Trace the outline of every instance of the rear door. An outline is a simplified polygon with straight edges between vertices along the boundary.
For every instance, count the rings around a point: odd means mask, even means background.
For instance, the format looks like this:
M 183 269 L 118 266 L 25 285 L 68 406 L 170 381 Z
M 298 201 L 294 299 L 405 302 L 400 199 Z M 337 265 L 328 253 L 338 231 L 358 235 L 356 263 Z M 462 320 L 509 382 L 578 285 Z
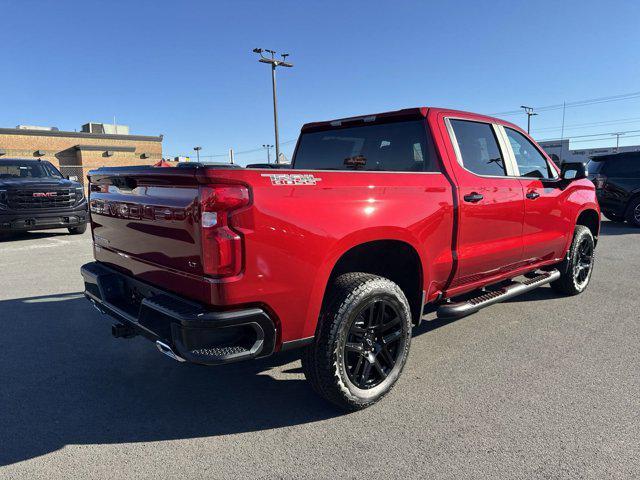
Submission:
M 563 201 L 564 191 L 558 186 L 559 174 L 533 142 L 522 133 L 509 127 L 499 127 L 503 128 L 514 159 L 515 168 L 524 192 L 523 261 L 529 264 L 559 258 L 564 254 L 564 249 L 568 240 L 567 236 L 573 232 L 571 225 L 570 204 Z
M 512 166 L 504 152 L 505 141 L 495 124 L 462 117 L 444 119 L 458 162 L 453 166 L 458 185 L 459 222 L 458 245 L 458 273 L 451 286 L 456 287 L 479 282 L 489 277 L 516 269 L 522 261 L 522 228 L 524 212 L 523 189 L 518 179 L 513 177 Z

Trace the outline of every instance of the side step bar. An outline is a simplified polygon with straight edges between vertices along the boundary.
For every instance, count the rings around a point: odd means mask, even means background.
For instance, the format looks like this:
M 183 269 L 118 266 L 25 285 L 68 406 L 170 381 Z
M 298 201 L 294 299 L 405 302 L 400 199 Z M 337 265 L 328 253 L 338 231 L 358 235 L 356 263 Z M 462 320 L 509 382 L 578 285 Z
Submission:
M 501 302 L 557 280 L 560 276 L 560 272 L 557 269 L 539 274 L 522 282 L 515 282 L 498 290 L 487 292 L 466 301 L 447 303 L 438 307 L 436 316 L 440 319 L 453 319 L 463 317 L 476 312 L 485 307 Z

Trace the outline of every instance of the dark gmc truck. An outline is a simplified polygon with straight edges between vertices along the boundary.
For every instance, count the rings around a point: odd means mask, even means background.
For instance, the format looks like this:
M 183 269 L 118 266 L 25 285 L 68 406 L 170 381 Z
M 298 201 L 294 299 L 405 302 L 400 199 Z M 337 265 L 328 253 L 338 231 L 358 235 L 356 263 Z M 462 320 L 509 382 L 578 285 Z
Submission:
M 173 360 L 211 365 L 261 357 L 287 349 L 302 348 L 302 367 L 314 390 L 341 408 L 352 410 L 367 407 L 385 395 L 397 381 L 408 356 L 412 326 L 420 322 L 426 310 L 436 310 L 439 318 L 454 319 L 548 283 L 565 296 L 578 294 L 588 288 L 601 219 L 593 185 L 586 177 L 585 164 L 564 164 L 561 171 L 526 133 L 514 125 L 492 117 L 439 108 L 418 108 L 304 125 L 289 168 L 217 168 L 209 165 L 192 168 L 104 168 L 90 172 L 90 205 L 95 261 L 82 267 L 86 297 L 101 311 L 114 319 L 113 334 L 118 337 L 144 335 Z
M 76 181 L 65 178 L 49 161 L 17 159 L 0 159 L 0 236 L 22 231 L 63 228 L 67 228 L 71 234 L 81 234 L 86 231 L 88 218 L 88 206 L 82 185 Z

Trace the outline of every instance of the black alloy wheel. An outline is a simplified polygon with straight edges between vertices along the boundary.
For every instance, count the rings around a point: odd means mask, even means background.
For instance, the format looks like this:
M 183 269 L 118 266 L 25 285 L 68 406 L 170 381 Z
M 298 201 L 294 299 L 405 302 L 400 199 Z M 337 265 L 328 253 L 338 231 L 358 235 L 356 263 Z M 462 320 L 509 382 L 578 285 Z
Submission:
M 385 300 L 376 300 L 363 308 L 353 321 L 350 327 L 344 349 L 344 358 L 347 375 L 350 381 L 357 387 L 363 389 L 369 389 L 375 387 L 384 381 L 395 366 L 399 355 L 402 350 L 402 323 L 400 314 L 391 303 Z
M 593 264 L 593 258 L 594 248 L 593 241 L 589 238 L 584 238 L 577 246 L 577 258 L 573 270 L 574 280 L 577 287 L 581 289 L 585 287 L 587 282 L 588 282 Z
M 591 231 L 585 225 L 576 225 L 574 233 L 574 237 L 568 253 L 564 261 L 556 266 L 560 273 L 560 278 L 551 283 L 551 287 L 558 292 L 567 295 L 576 295 L 582 293 L 587 287 L 591 279 L 595 262 L 595 240 Z
M 372 406 L 390 391 L 400 376 L 408 357 L 411 341 L 412 318 L 408 301 L 402 289 L 389 279 L 363 272 L 351 272 L 337 276 L 327 293 L 314 340 L 304 351 L 302 357 L 303 370 L 313 389 L 324 398 L 344 410 L 352 411 Z

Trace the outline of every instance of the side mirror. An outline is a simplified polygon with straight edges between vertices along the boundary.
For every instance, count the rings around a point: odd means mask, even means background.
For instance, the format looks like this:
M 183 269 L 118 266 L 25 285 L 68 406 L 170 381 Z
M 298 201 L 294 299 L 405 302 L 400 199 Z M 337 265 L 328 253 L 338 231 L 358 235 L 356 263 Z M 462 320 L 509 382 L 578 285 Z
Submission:
M 586 164 L 582 163 L 563 163 L 561 169 L 561 179 L 569 181 L 578 180 L 587 178 L 588 173 L 587 169 Z
M 68 180 L 77 182 L 78 181 L 78 177 L 73 175 L 71 176 L 67 176 L 67 178 Z

